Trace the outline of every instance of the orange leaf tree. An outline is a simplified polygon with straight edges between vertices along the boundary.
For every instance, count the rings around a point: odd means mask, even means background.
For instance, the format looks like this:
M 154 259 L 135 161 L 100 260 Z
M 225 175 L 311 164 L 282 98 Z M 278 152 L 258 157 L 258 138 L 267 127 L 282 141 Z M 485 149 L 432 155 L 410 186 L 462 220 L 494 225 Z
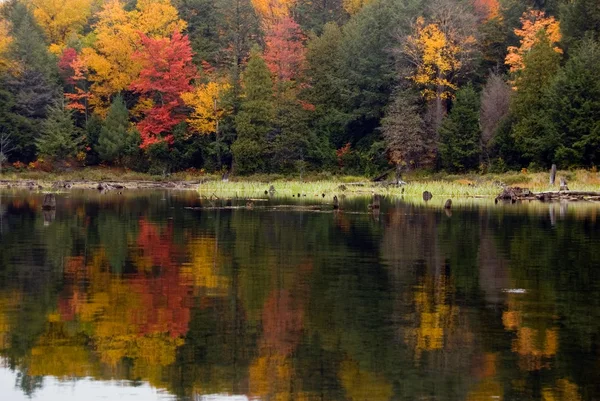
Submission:
M 543 31 L 552 45 L 554 50 L 558 53 L 562 53 L 562 50 L 555 45 L 561 40 L 560 22 L 555 20 L 553 16 L 547 17 L 543 11 L 537 10 L 529 10 L 523 14 L 520 20 L 523 28 L 514 30 L 515 34 L 521 38 L 519 47 L 512 46 L 508 47 L 508 54 L 506 57 L 505 63 L 510 66 L 510 71 L 514 73 L 524 68 L 523 58 L 539 40 L 538 32 Z

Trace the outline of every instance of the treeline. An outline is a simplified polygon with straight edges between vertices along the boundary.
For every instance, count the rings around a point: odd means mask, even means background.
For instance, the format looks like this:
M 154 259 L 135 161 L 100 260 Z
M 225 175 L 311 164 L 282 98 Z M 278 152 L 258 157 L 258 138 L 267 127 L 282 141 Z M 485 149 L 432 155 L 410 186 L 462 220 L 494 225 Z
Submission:
M 455 171 L 501 171 L 525 167 L 595 167 L 600 156 L 600 2 L 593 0 L 331 0 L 320 2 L 303 0 L 11 0 L 0 5 L 0 164 L 21 168 L 62 168 L 70 166 L 104 164 L 157 173 L 195 168 L 210 171 L 233 170 L 236 174 L 326 172 L 375 174 L 396 165 L 406 169 L 422 168 Z

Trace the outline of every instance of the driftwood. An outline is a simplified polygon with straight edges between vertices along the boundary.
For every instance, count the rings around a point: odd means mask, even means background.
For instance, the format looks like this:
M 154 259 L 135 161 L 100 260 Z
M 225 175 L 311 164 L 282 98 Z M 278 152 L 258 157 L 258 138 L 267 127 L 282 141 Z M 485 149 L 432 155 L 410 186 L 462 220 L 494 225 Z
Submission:
M 373 182 L 379 182 L 385 180 L 390 173 L 396 170 L 396 167 L 394 167 L 386 171 L 382 174 L 372 179 Z
M 600 192 L 592 191 L 575 191 L 565 190 L 541 192 L 535 193 L 526 188 L 512 187 L 505 187 L 501 193 L 496 198 L 496 203 L 500 200 L 510 201 L 513 202 L 525 200 L 538 200 L 546 202 L 559 200 L 568 201 L 600 201 Z

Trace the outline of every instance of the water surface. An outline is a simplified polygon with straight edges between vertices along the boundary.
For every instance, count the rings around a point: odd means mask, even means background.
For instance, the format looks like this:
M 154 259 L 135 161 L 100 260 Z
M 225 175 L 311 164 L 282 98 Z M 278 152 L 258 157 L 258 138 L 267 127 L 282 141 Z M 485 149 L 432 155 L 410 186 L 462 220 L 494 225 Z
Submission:
M 41 211 L 42 194 L 2 191 L 0 199 L 0 392 L 2 400 L 250 400 L 508 400 L 575 401 L 600 399 L 600 226 L 597 205 L 552 204 L 494 205 L 491 200 L 466 201 L 445 213 L 441 199 L 434 198 L 428 206 L 400 198 L 384 199 L 380 212 L 368 213 L 369 199 L 342 200 L 342 212 L 270 208 L 282 200 L 256 201 L 253 208 L 244 208 L 245 200 L 201 200 L 195 192 L 134 192 L 103 194 L 76 191 L 58 195 L 56 212 Z M 318 201 L 301 199 L 303 207 Z

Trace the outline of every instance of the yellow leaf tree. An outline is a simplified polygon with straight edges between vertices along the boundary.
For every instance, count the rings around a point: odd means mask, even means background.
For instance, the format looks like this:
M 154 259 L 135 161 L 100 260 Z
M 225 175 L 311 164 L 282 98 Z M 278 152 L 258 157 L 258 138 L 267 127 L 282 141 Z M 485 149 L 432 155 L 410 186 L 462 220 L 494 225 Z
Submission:
M 65 47 L 65 44 L 71 35 L 76 35 L 80 33 L 87 21 L 91 13 L 93 0 L 31 0 L 34 15 L 39 25 L 42 27 L 51 43 L 50 49 L 53 53 L 60 54 Z
M 457 56 L 460 51 L 459 43 L 455 43 L 434 23 L 426 24 L 424 19 L 420 17 L 415 24 L 414 33 L 408 37 L 404 49 L 405 53 L 414 66 L 414 72 L 409 78 L 423 88 L 422 93 L 428 100 L 437 98 L 446 99 L 451 98 L 457 87 L 451 80 L 451 74 L 460 69 L 461 63 Z
M 139 0 L 135 10 L 129 12 L 125 10 L 123 3 L 118 0 L 109 0 L 98 14 L 98 20 L 94 32 L 96 38 L 93 48 L 85 48 L 82 53 L 86 64 L 90 72 L 89 79 L 92 83 L 91 89 L 90 105 L 95 108 L 95 112 L 101 115 L 105 114 L 113 95 L 129 87 L 130 83 L 139 75 L 142 65 L 131 57 L 140 45 L 140 33 L 154 38 L 169 37 L 175 31 L 181 31 L 186 28 L 186 23 L 178 18 L 177 10 L 170 4 L 169 0 Z
M 211 82 L 197 86 L 193 92 L 186 93 L 182 94 L 182 98 L 186 104 L 193 109 L 189 119 L 187 120 L 191 128 L 196 132 L 204 135 L 208 135 L 214 133 L 218 133 L 219 122 L 231 111 L 223 105 L 223 96 L 231 89 L 231 85 L 226 83 Z
M 283 18 L 290 16 L 290 9 L 295 5 L 295 0 L 251 0 L 253 7 L 265 26 L 271 26 L 275 22 Z
M 428 100 L 435 100 L 435 121 L 438 126 L 445 112 L 445 100 L 454 98 L 454 93 L 458 88 L 456 84 L 457 78 L 469 63 L 475 50 L 474 22 L 468 19 L 464 20 L 451 14 L 461 15 L 459 11 L 454 11 L 449 7 L 440 7 L 439 15 L 435 16 L 429 24 L 423 17 L 419 17 L 414 25 L 412 34 L 405 38 L 401 51 L 407 60 L 413 67 L 412 74 L 406 78 L 413 81 L 422 89 L 421 94 Z
M 343 0 L 343 7 L 346 12 L 351 15 L 355 14 L 359 11 L 367 4 L 371 2 L 371 0 Z
M 10 33 L 8 22 L 4 20 L 0 20 L 0 72 L 9 69 L 11 65 L 11 61 L 8 56 L 8 52 L 11 44 L 13 40 Z
M 519 47 L 512 46 L 508 47 L 508 55 L 506 56 L 505 63 L 510 66 L 510 71 L 514 73 L 519 71 L 524 68 L 523 58 L 526 53 L 530 51 L 539 40 L 538 32 L 544 31 L 548 38 L 549 42 L 553 45 L 553 49 L 558 53 L 562 53 L 562 50 L 555 45 L 561 40 L 560 22 L 555 20 L 553 16 L 547 17 L 543 11 L 537 10 L 529 10 L 523 14 L 520 20 L 522 25 L 522 29 L 515 29 L 515 34 L 521 38 Z

